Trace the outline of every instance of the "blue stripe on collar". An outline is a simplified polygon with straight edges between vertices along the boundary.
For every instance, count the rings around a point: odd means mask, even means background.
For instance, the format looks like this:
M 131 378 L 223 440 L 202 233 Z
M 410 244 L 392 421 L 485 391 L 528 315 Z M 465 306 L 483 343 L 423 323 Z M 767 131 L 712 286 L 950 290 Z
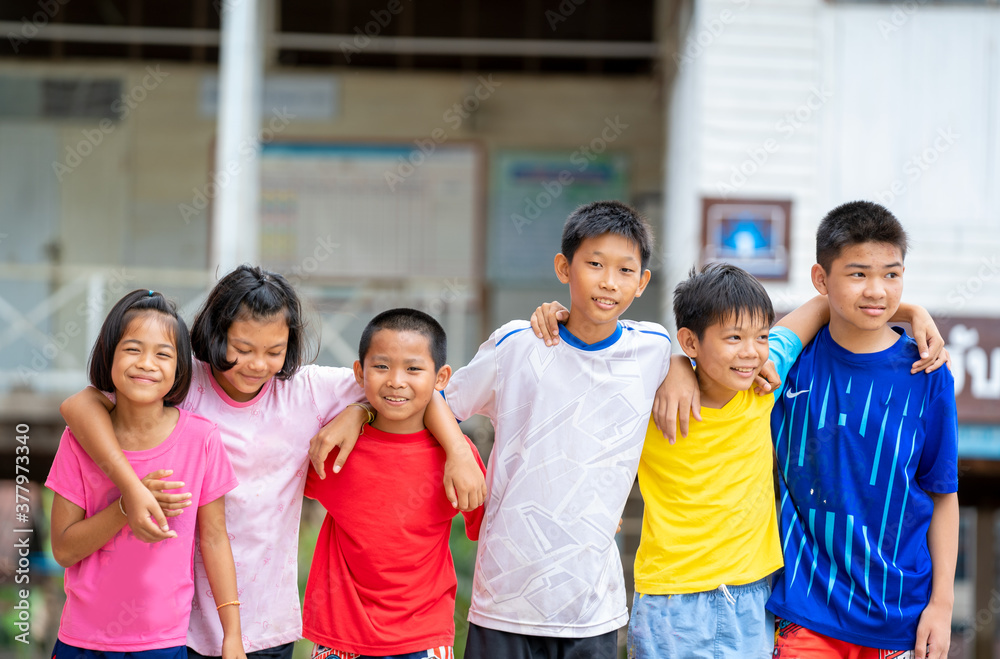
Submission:
M 616 323 L 615 331 L 608 337 L 598 342 L 591 344 L 587 344 L 567 330 L 565 325 L 560 324 L 559 338 L 569 345 L 575 348 L 586 351 L 598 351 L 613 345 L 621 336 L 623 331 L 623 327 L 620 323 Z

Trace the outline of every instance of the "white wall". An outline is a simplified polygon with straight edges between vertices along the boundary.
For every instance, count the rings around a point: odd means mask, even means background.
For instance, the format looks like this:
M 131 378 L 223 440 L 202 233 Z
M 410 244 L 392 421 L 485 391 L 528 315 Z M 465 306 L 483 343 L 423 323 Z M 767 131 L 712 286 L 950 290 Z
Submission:
M 814 294 L 808 276 L 814 257 L 814 232 L 822 216 L 837 204 L 856 199 L 879 200 L 897 214 L 910 234 L 912 246 L 907 259 L 907 298 L 939 314 L 1000 316 L 1000 48 L 1000 11 L 996 8 L 920 6 L 909 15 L 898 5 L 863 6 L 814 0 L 703 0 L 697 3 L 686 46 L 679 55 L 680 68 L 669 117 L 671 146 L 666 173 L 668 196 L 667 230 L 672 239 L 670 255 L 675 260 L 664 297 L 689 266 L 701 239 L 700 198 L 712 196 L 791 198 L 793 205 L 789 283 L 767 285 L 778 310 L 786 310 Z M 732 173 L 770 140 L 774 147 L 756 172 L 743 181 Z

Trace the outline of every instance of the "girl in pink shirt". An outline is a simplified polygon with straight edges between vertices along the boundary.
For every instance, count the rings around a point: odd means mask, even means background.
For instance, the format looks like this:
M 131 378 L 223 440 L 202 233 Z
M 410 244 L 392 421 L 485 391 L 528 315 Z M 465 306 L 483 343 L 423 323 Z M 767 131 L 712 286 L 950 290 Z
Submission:
M 310 456 L 319 470 L 333 447 L 341 448 L 335 471 L 343 465 L 369 412 L 350 403 L 365 400 L 350 369 L 305 365 L 306 339 L 299 298 L 283 276 L 244 264 L 222 279 L 210 293 L 192 327 L 192 387 L 181 405 L 216 422 L 241 485 L 226 498 L 239 588 L 244 644 L 251 659 L 283 659 L 291 656 L 293 642 L 301 637 L 301 616 L 297 585 L 297 545 L 302 496 Z M 166 517 L 179 516 L 190 503 L 189 492 L 176 492 L 178 485 L 159 481 L 143 487 L 132 469 L 119 469 L 121 454 L 105 415 L 94 413 L 112 406 L 106 398 L 90 388 L 64 401 L 61 411 L 91 457 L 111 467 L 110 475 L 121 488 L 132 528 L 138 536 L 153 543 L 167 536 Z M 485 481 L 463 435 L 443 401 L 434 401 L 426 422 L 450 457 L 444 477 L 450 500 L 464 511 L 477 507 L 485 496 Z M 196 555 L 194 601 L 188 638 L 190 659 L 220 655 L 222 631 L 211 612 L 211 590 Z
M 55 493 L 51 517 L 51 541 L 54 558 L 65 568 L 66 600 L 52 659 L 99 659 L 113 652 L 146 659 L 184 659 L 194 583 L 192 566 L 197 528 L 205 572 L 214 594 L 214 607 L 224 632 L 221 655 L 227 659 L 244 659 L 235 570 L 226 524 L 224 495 L 238 484 L 214 424 L 175 406 L 186 396 L 191 380 L 188 330 L 170 302 L 154 291 L 138 290 L 126 295 L 113 307 L 102 328 L 90 358 L 90 379 L 96 388 L 114 391 L 117 403 L 109 418 L 131 468 L 148 475 L 143 483 L 170 475 L 190 490 L 189 505 L 195 505 L 196 514 L 177 519 L 166 542 L 151 546 L 136 538 L 127 527 L 125 500 L 100 467 L 84 452 L 69 429 L 65 431 L 46 483 Z

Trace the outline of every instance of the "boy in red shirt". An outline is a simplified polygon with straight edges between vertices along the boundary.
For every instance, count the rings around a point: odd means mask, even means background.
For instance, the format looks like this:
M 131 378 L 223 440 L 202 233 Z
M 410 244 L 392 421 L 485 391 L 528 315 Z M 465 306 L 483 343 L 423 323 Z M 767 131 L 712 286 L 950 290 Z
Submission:
M 439 486 L 445 463 L 445 452 L 424 426 L 424 412 L 433 395 L 446 387 L 452 371 L 445 363 L 446 337 L 441 325 L 425 313 L 410 309 L 394 309 L 375 316 L 362 333 L 355 376 L 378 415 L 363 431 L 349 462 L 338 475 L 321 480 L 310 467 L 304 494 L 319 501 L 327 511 L 316 545 L 304 601 L 303 635 L 316 644 L 312 659 L 348 659 L 392 656 L 400 659 L 453 658 L 456 579 L 449 544 L 452 517 L 457 513 Z M 477 540 L 484 511 L 482 506 L 464 515 L 467 537 Z M 330 470 L 338 453 L 337 449 L 326 458 Z

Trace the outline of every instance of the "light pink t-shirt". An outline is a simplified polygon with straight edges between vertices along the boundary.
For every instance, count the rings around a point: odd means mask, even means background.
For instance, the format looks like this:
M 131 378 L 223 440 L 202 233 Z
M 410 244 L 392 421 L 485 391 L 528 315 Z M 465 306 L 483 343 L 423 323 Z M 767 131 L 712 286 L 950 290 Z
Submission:
M 194 587 L 192 564 L 197 524 L 196 506 L 207 504 L 233 489 L 238 483 L 213 422 L 181 409 L 174 431 L 156 447 L 142 451 L 123 451 L 127 459 L 140 477 L 163 467 L 175 470 L 172 479 L 183 481 L 193 500 L 191 511 L 169 520 L 178 537 L 150 545 L 141 541 L 126 526 L 103 547 L 65 570 L 66 599 L 57 636 L 66 644 L 87 649 L 118 652 L 134 652 L 185 645 Z M 85 511 L 88 518 L 109 506 L 118 506 L 119 490 L 89 457 L 67 427 L 64 433 L 45 485 Z
M 232 400 L 212 377 L 210 366 L 195 359 L 191 388 L 182 406 L 208 418 L 218 425 L 224 445 L 241 484 L 226 497 L 226 517 L 236 568 L 244 646 L 247 653 L 295 641 L 301 637 L 301 615 L 298 588 L 297 552 L 300 514 L 311 438 L 349 403 L 365 399 L 351 369 L 304 365 L 290 380 L 271 379 L 253 400 L 243 403 Z M 222 630 L 199 552 L 195 559 L 195 595 L 187 641 L 189 647 L 204 655 L 221 655 Z

